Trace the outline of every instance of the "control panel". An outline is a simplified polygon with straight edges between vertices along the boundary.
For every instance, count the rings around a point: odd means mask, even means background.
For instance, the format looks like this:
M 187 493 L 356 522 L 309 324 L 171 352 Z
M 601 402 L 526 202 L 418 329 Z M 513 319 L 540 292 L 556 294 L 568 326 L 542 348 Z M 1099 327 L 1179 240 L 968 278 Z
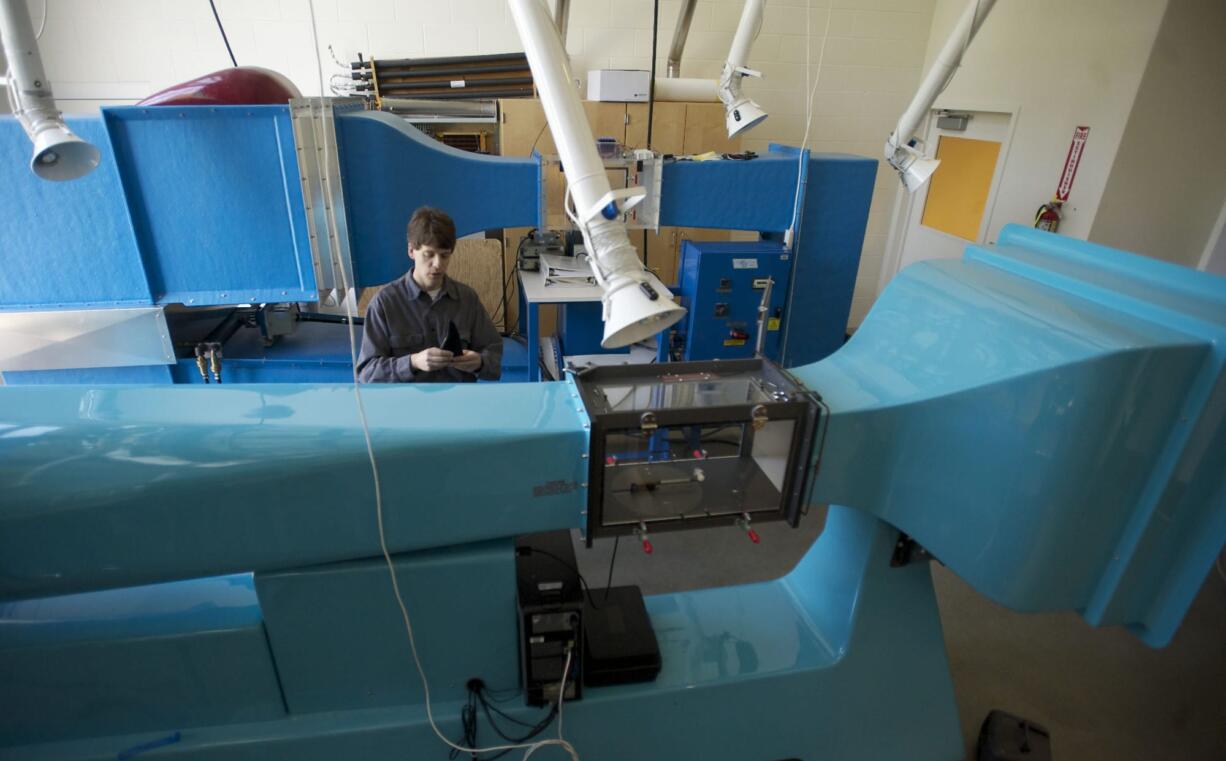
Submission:
M 792 255 L 782 244 L 764 241 L 742 242 L 703 242 L 686 240 L 683 245 L 680 272 L 680 294 L 689 312 L 670 340 L 671 359 L 687 360 L 736 359 L 753 357 L 757 340 L 759 309 L 769 289 L 769 299 L 764 328 L 766 332 L 763 355 L 778 360 L 792 265 Z

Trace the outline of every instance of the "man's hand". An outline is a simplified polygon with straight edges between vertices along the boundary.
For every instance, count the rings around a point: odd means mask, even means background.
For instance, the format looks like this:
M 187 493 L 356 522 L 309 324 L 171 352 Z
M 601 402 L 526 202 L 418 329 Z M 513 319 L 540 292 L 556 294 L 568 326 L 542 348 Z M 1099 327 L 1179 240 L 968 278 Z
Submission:
M 481 354 L 472 350 L 465 350 L 462 354 L 452 359 L 451 366 L 457 369 L 467 372 L 476 373 L 480 370 L 483 360 Z
M 414 369 L 423 372 L 435 371 L 452 366 L 453 362 L 453 357 L 451 353 L 440 348 L 428 348 L 411 356 L 411 363 Z

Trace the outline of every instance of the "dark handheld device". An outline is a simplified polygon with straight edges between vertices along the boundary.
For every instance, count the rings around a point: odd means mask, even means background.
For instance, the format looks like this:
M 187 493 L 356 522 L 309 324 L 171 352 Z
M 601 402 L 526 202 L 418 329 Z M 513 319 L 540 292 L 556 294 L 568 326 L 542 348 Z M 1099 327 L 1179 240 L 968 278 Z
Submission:
M 440 348 L 451 353 L 455 356 L 459 356 L 463 354 L 464 348 L 462 339 L 454 322 L 449 322 L 447 336 Z

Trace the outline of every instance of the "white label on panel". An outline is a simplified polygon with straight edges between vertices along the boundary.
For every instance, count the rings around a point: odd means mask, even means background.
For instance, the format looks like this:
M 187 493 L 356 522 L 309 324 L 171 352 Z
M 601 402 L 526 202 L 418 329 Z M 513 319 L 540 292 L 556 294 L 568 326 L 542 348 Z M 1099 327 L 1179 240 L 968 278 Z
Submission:
M 755 258 L 733 258 L 733 265 L 734 269 L 758 269 L 758 260 Z

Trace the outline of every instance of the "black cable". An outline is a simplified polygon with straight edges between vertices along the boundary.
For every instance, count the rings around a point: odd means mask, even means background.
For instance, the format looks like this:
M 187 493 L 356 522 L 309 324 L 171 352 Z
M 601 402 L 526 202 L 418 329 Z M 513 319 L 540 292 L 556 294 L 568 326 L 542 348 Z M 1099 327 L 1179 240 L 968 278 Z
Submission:
M 603 602 L 607 602 L 613 576 L 615 562 L 620 539 L 620 535 L 615 537 L 615 541 L 610 563 Z
M 472 679 L 467 683 L 468 695 L 466 703 L 461 710 L 461 719 L 463 735 L 461 745 L 468 748 L 478 748 L 478 733 L 477 712 L 478 706 L 485 715 L 490 726 L 503 741 L 518 746 L 528 743 L 546 730 L 557 716 L 559 711 L 557 703 L 551 703 L 549 712 L 534 724 L 521 720 L 509 715 L 491 703 L 500 702 L 493 696 L 496 691 L 489 690 L 480 679 Z M 517 737 L 503 730 L 494 719 L 494 714 L 527 730 L 526 734 Z M 516 748 L 509 748 L 494 755 L 482 757 L 475 753 L 470 754 L 473 760 L 490 761 L 501 758 Z M 463 752 L 452 748 L 448 758 L 457 759 Z M 565 682 L 560 689 L 565 691 Z
M 218 13 L 214 0 L 209 0 L 210 6 L 230 58 L 234 67 L 238 66 L 233 52 L 223 25 Z
M 656 70 L 659 21 L 659 0 L 655 0 L 653 10 L 652 55 L 650 74 L 648 107 L 647 142 L 647 150 L 652 148 L 654 106 L 654 97 Z
M 346 315 L 336 315 L 327 313 L 299 312 L 294 319 L 299 322 L 308 322 L 349 325 L 350 324 L 357 326 L 364 325 L 364 317 L 360 317 L 356 316 L 351 319 Z
M 532 144 L 528 153 L 529 157 L 535 151 L 538 143 L 544 132 L 548 127 L 548 122 L 546 122 L 538 133 Z
M 509 335 L 513 332 L 508 324 L 509 313 L 506 308 L 507 304 L 507 291 L 511 282 L 518 270 L 517 262 L 503 282 L 502 293 L 499 304 L 495 311 L 495 317 L 490 318 L 492 322 L 496 322 L 500 315 L 504 322 L 504 330 L 503 335 Z M 518 262 L 518 251 L 516 258 Z
M 496 308 L 495 315 L 502 314 L 505 322 L 508 315 L 508 311 L 507 307 L 508 303 L 507 292 L 511 281 L 518 270 L 518 263 L 525 242 L 538 228 L 533 228 L 521 238 L 517 246 L 516 257 L 516 261 L 510 272 L 503 282 L 503 286 L 499 305 Z M 508 325 L 504 325 L 506 335 L 511 332 Z M 495 321 L 492 316 L 491 321 Z
M 470 687 L 465 705 L 461 710 L 462 735 L 458 744 L 464 747 L 471 748 L 477 747 L 477 715 L 476 711 L 477 705 L 476 694 Z M 452 748 L 448 757 L 454 761 L 464 752 L 456 748 Z M 476 759 L 476 754 L 471 755 Z
M 659 18 L 659 0 L 654 0 L 653 7 L 652 56 L 650 72 L 647 130 L 646 137 L 646 147 L 649 151 L 652 147 L 654 110 L 654 97 L 657 57 Z M 642 235 L 643 261 L 644 269 L 648 267 L 649 256 L 648 251 L 648 232 L 645 228 Z

